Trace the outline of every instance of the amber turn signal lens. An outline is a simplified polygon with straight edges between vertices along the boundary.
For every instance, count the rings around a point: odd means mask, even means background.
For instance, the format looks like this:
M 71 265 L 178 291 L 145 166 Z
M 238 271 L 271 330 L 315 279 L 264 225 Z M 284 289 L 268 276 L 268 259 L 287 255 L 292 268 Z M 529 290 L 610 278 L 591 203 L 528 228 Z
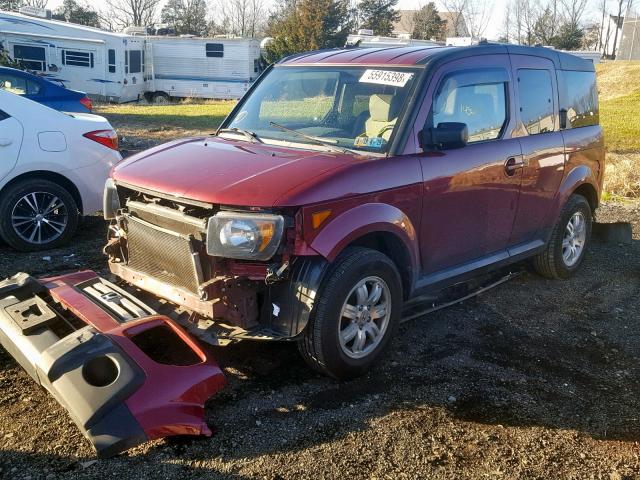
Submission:
M 260 232 L 261 238 L 261 242 L 258 251 L 262 252 L 272 240 L 275 233 L 275 225 L 270 222 L 258 222 L 258 227 Z
M 316 212 L 312 213 L 312 226 L 315 230 L 316 229 L 331 215 L 332 211 L 330 210 L 323 210 Z

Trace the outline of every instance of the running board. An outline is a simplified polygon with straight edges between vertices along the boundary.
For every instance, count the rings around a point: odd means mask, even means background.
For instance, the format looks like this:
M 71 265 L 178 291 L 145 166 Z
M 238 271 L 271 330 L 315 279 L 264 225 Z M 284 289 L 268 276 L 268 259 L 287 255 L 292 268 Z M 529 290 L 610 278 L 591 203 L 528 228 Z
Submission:
M 409 301 L 405 306 L 402 314 L 401 323 L 407 322 L 436 311 L 458 304 L 483 293 L 508 281 L 522 274 L 522 271 L 510 272 L 496 280 L 494 276 L 489 282 L 462 296 L 449 300 L 445 298 L 436 300 L 433 295 L 426 295 L 417 297 Z M 469 283 L 465 283 L 451 287 L 461 286 L 465 286 Z M 430 303 L 430 306 L 425 306 L 425 303 Z

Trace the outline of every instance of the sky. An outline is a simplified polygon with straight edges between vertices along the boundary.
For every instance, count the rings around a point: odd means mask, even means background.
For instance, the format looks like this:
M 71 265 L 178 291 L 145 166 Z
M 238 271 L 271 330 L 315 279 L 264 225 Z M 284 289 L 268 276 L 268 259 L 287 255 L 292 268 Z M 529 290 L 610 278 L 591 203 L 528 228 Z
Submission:
M 501 32 L 504 21 L 504 11 L 507 0 L 494 0 L 493 5 L 491 9 L 492 13 L 486 30 L 484 36 L 490 40 L 498 38 L 502 32 Z M 399 4 L 399 8 L 404 9 L 415 9 L 424 4 L 426 0 L 400 0 Z M 54 9 L 62 4 L 62 0 L 49 0 L 47 8 Z M 96 4 L 102 2 L 88 1 L 88 3 L 97 8 Z M 269 3 L 272 3 L 272 0 L 265 0 Z M 159 3 L 165 3 L 161 0 L 159 0 Z

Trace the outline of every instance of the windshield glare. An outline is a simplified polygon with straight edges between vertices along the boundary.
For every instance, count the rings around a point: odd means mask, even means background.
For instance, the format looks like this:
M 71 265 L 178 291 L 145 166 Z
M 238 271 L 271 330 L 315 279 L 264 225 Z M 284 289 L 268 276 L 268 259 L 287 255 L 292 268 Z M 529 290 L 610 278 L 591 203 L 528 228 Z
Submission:
M 264 141 L 272 140 L 308 144 L 317 143 L 312 140 L 278 128 L 269 123 L 273 122 L 340 147 L 380 153 L 386 152 L 397 128 L 400 114 L 418 74 L 416 69 L 368 67 L 275 67 L 259 84 L 228 124 L 228 128 L 238 128 L 255 133 Z

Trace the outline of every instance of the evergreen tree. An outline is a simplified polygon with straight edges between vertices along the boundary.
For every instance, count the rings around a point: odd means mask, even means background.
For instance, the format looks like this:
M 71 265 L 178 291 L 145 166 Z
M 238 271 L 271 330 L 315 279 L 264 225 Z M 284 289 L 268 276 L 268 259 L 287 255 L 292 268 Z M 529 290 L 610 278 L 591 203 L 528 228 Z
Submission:
M 413 38 L 418 39 L 431 40 L 429 39 L 444 40 L 444 31 L 446 23 L 440 16 L 434 3 L 430 2 L 418 10 L 414 15 L 414 29 L 412 35 Z
M 584 31 L 577 25 L 570 23 L 566 23 L 561 25 L 556 36 L 552 39 L 551 43 L 555 48 L 565 50 L 577 50 L 581 48 L 584 36 Z
M 100 27 L 99 13 L 93 10 L 89 5 L 83 6 L 74 0 L 64 0 L 63 4 L 53 12 L 52 18 L 58 20 L 66 21 L 77 24 L 95 27 Z
M 0 10 L 9 11 L 17 11 L 23 4 L 23 0 L 0 0 Z
M 161 21 L 167 24 L 174 29 L 177 34 L 183 34 L 202 35 L 206 33 L 208 29 L 208 24 L 206 19 L 207 11 L 207 7 L 206 0 L 169 0 L 162 9 L 161 14 Z
M 352 13 L 349 8 L 348 0 L 290 0 L 282 2 L 279 8 L 270 18 L 266 34 L 274 39 L 267 47 L 266 57 L 268 61 L 273 62 L 285 56 L 300 52 L 326 48 L 343 47 L 349 32 L 353 25 L 352 18 Z
M 394 8 L 398 5 L 398 0 L 363 0 L 357 5 L 360 24 L 360 28 L 369 29 L 373 30 L 374 35 L 389 36 L 393 33 L 394 27 L 394 22 L 400 21 L 400 13 Z

